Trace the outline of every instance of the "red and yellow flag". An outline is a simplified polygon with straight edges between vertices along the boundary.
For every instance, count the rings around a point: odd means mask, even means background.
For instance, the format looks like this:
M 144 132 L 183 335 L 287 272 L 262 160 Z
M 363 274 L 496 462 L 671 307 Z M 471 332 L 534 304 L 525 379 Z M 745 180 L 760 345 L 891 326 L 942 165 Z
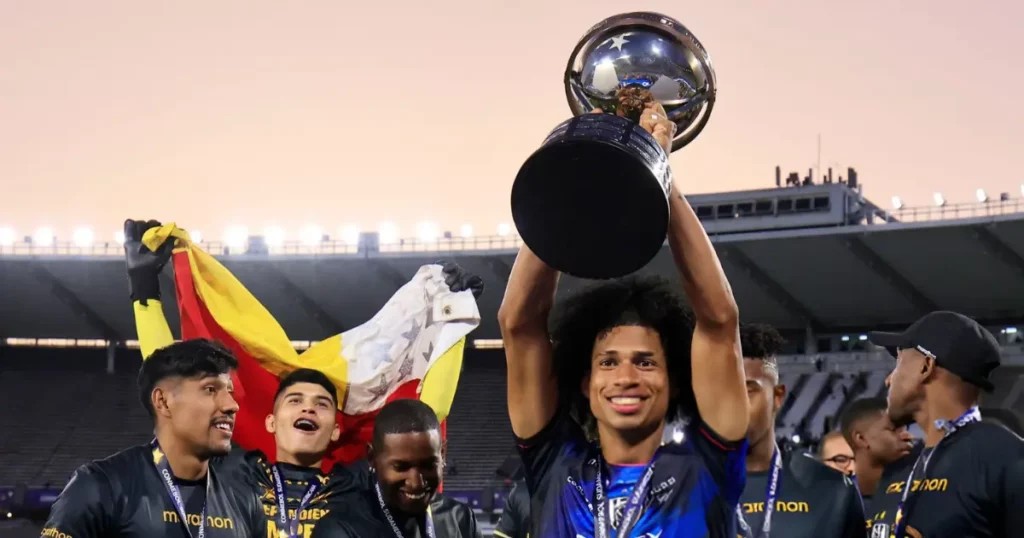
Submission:
M 239 408 L 233 440 L 247 450 L 259 449 L 273 460 L 276 452 L 273 436 L 265 430 L 265 417 L 271 413 L 279 378 L 298 368 L 312 368 L 322 371 L 337 385 L 342 435 L 325 461 L 325 469 L 337 462 L 348 464 L 365 456 L 365 446 L 371 439 L 373 419 L 381 407 L 392 400 L 416 397 L 431 406 L 443 423 L 451 409 L 461 368 L 466 335 L 479 324 L 479 312 L 471 291 L 452 293 L 445 284 L 440 265 L 423 266 L 407 284 L 398 290 L 375 316 L 362 325 L 320 342 L 299 354 L 284 331 L 263 305 L 217 260 L 193 243 L 186 232 L 171 224 L 147 231 L 142 241 L 154 251 L 169 237 L 177 238 L 172 260 L 183 339 L 207 338 L 221 342 L 233 351 L 240 364 L 233 378 Z M 144 355 L 148 355 L 146 337 L 139 332 Z

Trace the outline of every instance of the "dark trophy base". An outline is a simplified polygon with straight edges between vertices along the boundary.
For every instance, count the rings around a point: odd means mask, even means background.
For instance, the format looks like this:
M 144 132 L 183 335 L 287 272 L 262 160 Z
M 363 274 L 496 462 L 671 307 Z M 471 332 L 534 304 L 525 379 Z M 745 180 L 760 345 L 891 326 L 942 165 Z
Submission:
M 651 135 L 633 121 L 610 114 L 583 114 L 560 124 L 520 169 L 512 190 L 512 215 L 519 234 L 532 251 L 552 268 L 579 278 L 600 279 L 620 277 L 638 271 L 659 252 L 665 241 L 669 217 L 668 200 L 672 179 L 668 156 Z

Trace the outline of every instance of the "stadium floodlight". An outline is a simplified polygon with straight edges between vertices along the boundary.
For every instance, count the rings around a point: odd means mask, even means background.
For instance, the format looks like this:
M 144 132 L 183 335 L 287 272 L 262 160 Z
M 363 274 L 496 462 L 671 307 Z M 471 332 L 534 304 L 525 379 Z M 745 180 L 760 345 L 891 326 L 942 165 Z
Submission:
M 15 243 L 16 234 L 15 229 L 4 227 L 0 229 L 0 246 L 11 246 Z
M 846 342 L 848 342 L 850 339 L 851 338 L 847 335 L 843 335 L 841 338 L 841 341 Z
M 46 247 L 52 246 L 55 238 L 52 229 L 47 227 L 44 227 L 37 230 L 33 237 L 33 244 L 37 246 Z
M 73 243 L 76 247 L 83 248 L 89 247 L 93 244 L 94 238 L 94 234 L 92 230 L 81 226 L 73 231 L 72 236 Z
M 473 229 L 472 225 L 468 224 L 463 224 L 460 229 L 460 237 L 467 238 L 472 237 L 473 233 Z
M 507 223 L 500 223 L 497 227 L 497 234 L 502 237 L 507 236 L 511 233 L 511 226 Z
M 1002 332 L 1005 334 L 1016 334 L 1019 330 L 1015 327 L 1010 326 L 1012 327 L 1008 327 L 1004 328 Z
M 300 233 L 300 241 L 307 246 L 315 246 L 323 242 L 323 237 L 324 235 L 322 229 L 318 226 L 310 224 L 303 228 Z
M 379 243 L 382 244 L 388 244 L 395 243 L 398 239 L 399 231 L 397 225 L 391 222 L 385 222 L 380 222 L 377 227 Z
M 861 334 L 858 338 L 859 341 L 866 341 L 868 340 L 868 336 L 865 334 Z
M 286 234 L 282 228 L 277 226 L 270 226 L 264 229 L 264 241 L 268 247 L 279 247 L 283 245 L 285 240 Z
M 937 207 L 942 207 L 946 205 L 946 201 L 944 197 L 941 192 L 934 192 L 933 199 Z
M 893 208 L 897 210 L 901 210 L 904 206 L 902 199 L 898 196 L 893 196 L 891 200 Z
M 224 238 L 225 243 L 231 250 L 238 250 L 244 248 L 249 238 L 249 233 L 247 228 L 243 226 L 232 226 L 225 231 Z
M 341 230 L 341 238 L 344 243 L 352 245 L 358 244 L 360 236 L 360 228 L 355 225 L 344 225 Z
M 976 197 L 978 201 L 979 202 L 983 203 L 988 201 L 988 197 L 985 191 L 984 190 L 980 188 L 976 190 Z
M 125 236 L 123 231 L 120 230 L 114 233 L 114 242 L 120 245 L 123 245 L 125 241 Z
M 417 224 L 416 230 L 418 239 L 421 241 L 426 242 L 436 241 L 439 236 L 439 228 L 436 223 L 429 221 L 424 221 Z

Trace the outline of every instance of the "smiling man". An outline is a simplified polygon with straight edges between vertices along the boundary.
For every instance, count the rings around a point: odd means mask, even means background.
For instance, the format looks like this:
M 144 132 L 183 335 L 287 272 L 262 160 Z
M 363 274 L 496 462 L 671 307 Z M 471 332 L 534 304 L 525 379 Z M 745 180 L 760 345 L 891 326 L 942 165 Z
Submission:
M 140 537 L 266 537 L 266 525 L 258 497 L 252 489 L 234 483 L 230 473 L 223 473 L 210 463 L 212 459 L 229 454 L 237 404 L 232 395 L 233 388 L 230 373 L 237 365 L 235 358 L 225 348 L 206 340 L 194 340 L 171 345 L 156 352 L 143 364 L 138 377 L 140 400 L 155 422 L 155 438 L 151 443 L 130 448 L 105 459 L 90 463 L 79 468 L 56 501 L 42 532 L 42 537 L 65 536 L 77 538 Z
M 466 505 L 437 493 L 443 477 L 443 451 L 439 423 L 434 411 L 420 400 L 396 400 L 386 405 L 375 419 L 373 438 L 369 451 L 369 470 L 361 502 L 353 501 L 335 510 L 315 527 L 313 538 L 371 538 L 376 536 L 394 538 L 477 538 L 481 536 L 471 509 Z

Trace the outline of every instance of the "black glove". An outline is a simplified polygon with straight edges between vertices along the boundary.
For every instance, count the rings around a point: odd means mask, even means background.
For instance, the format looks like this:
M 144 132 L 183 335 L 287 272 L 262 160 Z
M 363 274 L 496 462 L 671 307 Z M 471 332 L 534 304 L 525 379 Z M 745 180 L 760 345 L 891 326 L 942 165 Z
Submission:
M 458 292 L 466 290 L 471 290 L 475 299 L 479 299 L 484 290 L 484 282 L 479 276 L 473 275 L 465 271 L 456 263 L 452 261 L 440 261 L 436 264 L 442 266 L 442 271 L 445 276 L 445 282 L 449 287 L 452 292 Z
M 175 242 L 174 238 L 169 238 L 154 252 L 142 244 L 142 237 L 147 230 L 161 226 L 160 222 L 154 220 L 146 221 L 137 221 L 129 219 L 124 222 L 124 244 L 128 281 L 132 300 L 147 305 L 149 299 L 160 300 L 159 274 L 170 259 Z

